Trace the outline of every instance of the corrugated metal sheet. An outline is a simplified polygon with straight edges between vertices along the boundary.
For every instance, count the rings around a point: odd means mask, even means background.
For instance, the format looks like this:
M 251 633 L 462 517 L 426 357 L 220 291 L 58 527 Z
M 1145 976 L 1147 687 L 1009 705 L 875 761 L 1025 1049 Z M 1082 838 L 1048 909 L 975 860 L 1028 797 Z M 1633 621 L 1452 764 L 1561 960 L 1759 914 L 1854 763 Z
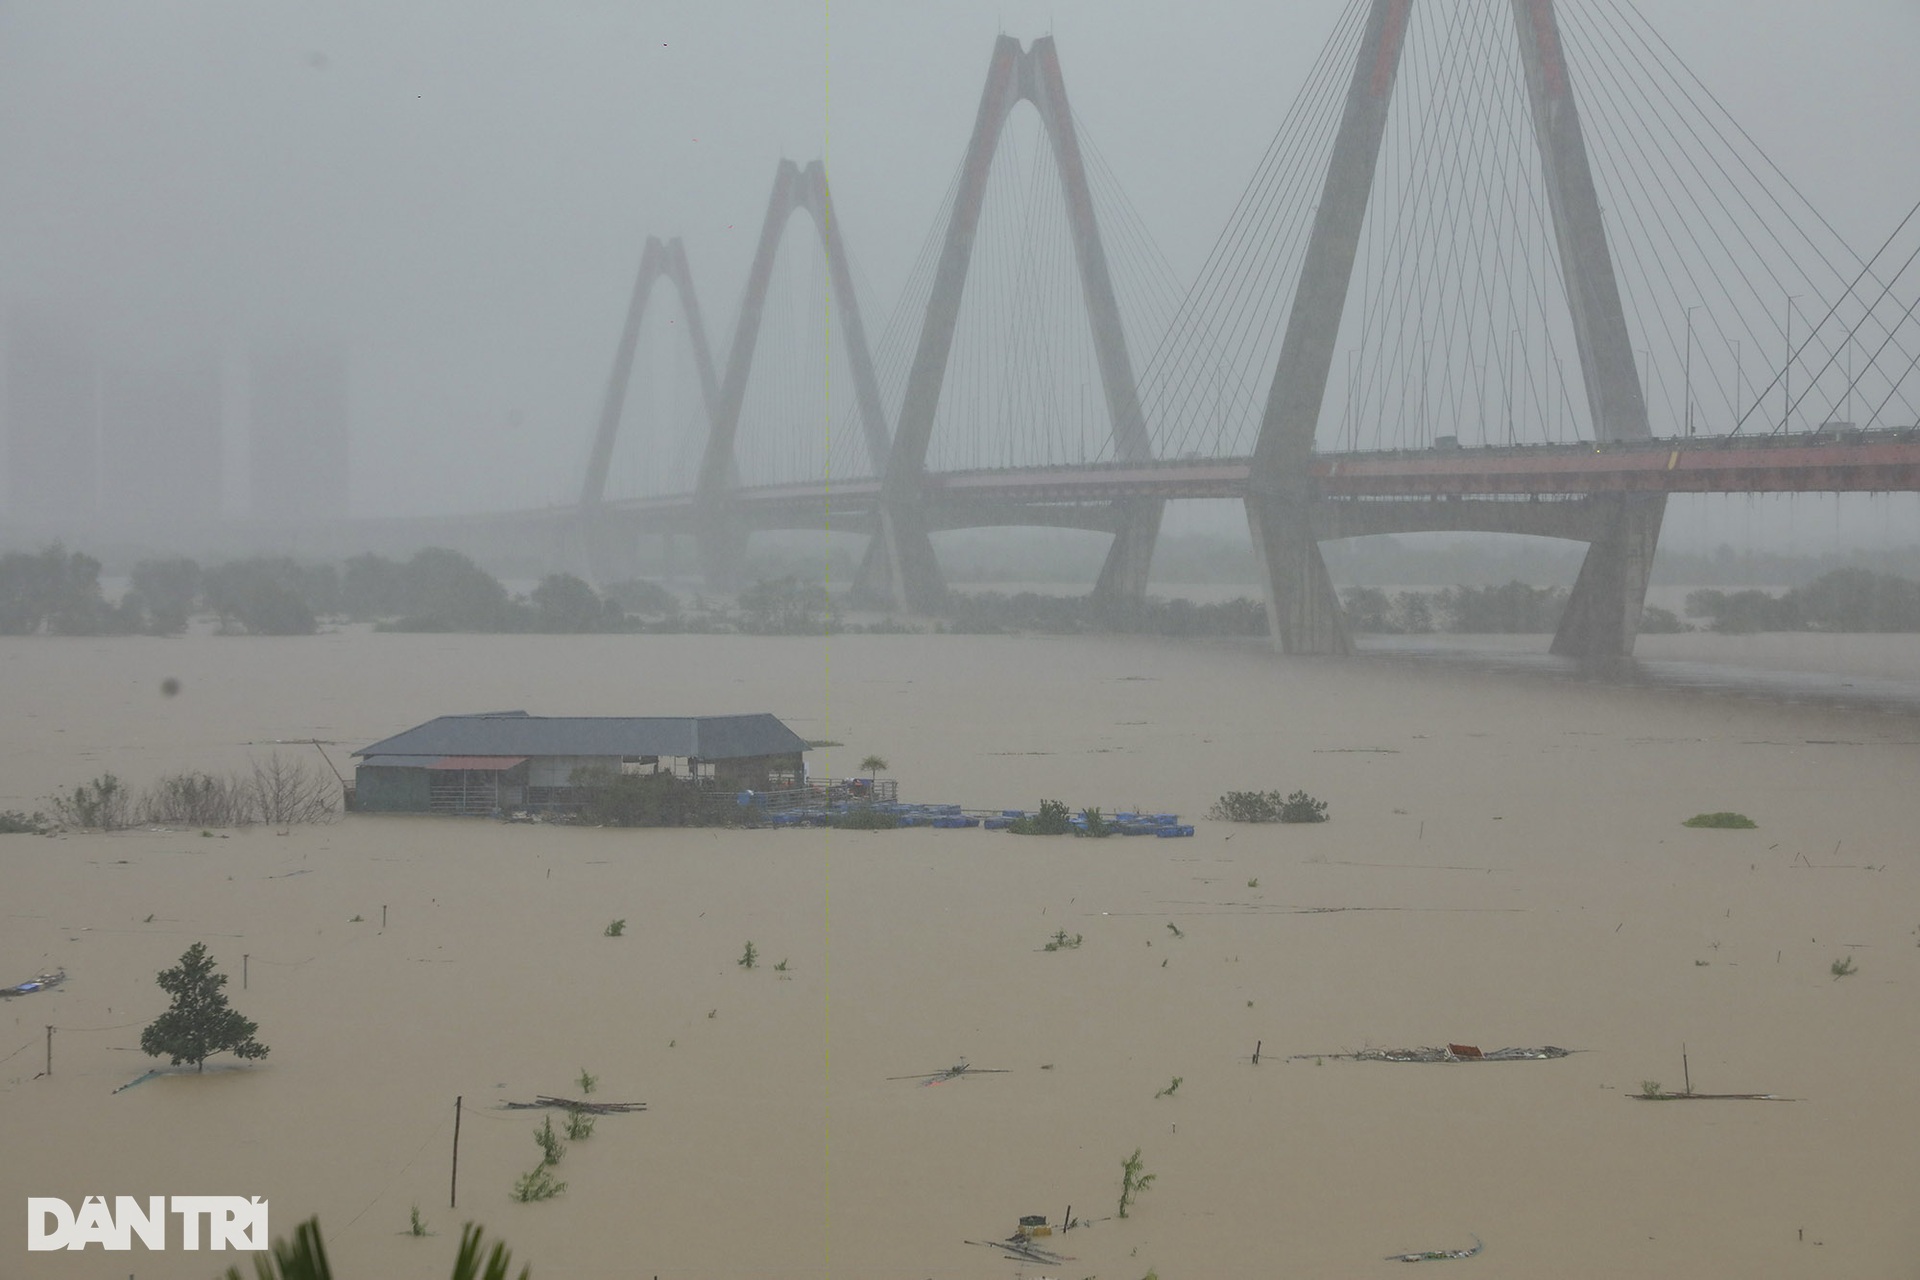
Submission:
M 438 771 L 463 770 L 485 772 L 504 772 L 526 762 L 527 756 L 447 756 L 433 761 L 427 768 Z
M 359 767 L 388 768 L 425 768 L 430 766 L 437 757 L 430 756 L 386 755 L 367 755 L 359 760 Z
M 426 764 L 419 757 L 464 756 L 656 756 L 720 760 L 801 753 L 807 749 L 804 740 L 771 714 L 698 717 L 536 717 L 512 711 L 508 713 L 440 717 L 353 753 L 358 757 L 411 756 L 413 768 Z

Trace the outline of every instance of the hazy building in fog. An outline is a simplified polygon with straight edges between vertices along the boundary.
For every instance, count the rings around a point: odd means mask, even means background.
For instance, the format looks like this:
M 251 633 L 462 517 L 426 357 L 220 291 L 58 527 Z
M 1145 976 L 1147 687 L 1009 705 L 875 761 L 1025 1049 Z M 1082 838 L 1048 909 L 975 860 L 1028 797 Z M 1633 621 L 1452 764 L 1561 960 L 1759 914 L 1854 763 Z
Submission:
M 99 396 L 102 513 L 111 523 L 140 525 L 212 522 L 220 516 L 223 496 L 223 444 L 221 383 L 218 365 L 210 358 L 190 364 L 158 368 L 106 367 L 101 373 Z
M 90 520 L 96 512 L 97 391 L 95 354 L 89 337 L 57 315 L 38 309 L 22 308 L 8 317 L 6 370 L 7 519 L 28 524 L 71 525 Z
M 330 343 L 285 343 L 256 347 L 250 355 L 248 385 L 250 501 L 253 517 L 277 521 L 321 520 L 342 517 L 348 512 L 349 376 L 345 347 Z

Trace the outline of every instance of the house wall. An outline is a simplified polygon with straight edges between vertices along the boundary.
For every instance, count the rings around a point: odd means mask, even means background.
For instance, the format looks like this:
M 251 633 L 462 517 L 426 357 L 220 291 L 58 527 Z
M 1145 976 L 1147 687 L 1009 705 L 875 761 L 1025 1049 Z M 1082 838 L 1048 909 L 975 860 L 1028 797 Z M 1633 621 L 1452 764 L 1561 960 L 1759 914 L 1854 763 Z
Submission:
M 535 787 L 566 787 L 571 785 L 571 775 L 576 768 L 599 767 L 618 772 L 621 764 L 621 757 L 583 757 L 555 756 L 551 757 L 534 757 L 528 761 L 527 785 Z
M 712 761 L 714 776 L 719 785 L 730 788 L 767 789 L 769 775 L 774 772 L 792 773 L 797 779 L 801 774 L 801 755 L 791 754 Z
M 364 812 L 428 812 L 430 807 L 429 771 L 424 768 L 372 767 L 363 765 L 356 769 L 355 794 L 355 809 Z

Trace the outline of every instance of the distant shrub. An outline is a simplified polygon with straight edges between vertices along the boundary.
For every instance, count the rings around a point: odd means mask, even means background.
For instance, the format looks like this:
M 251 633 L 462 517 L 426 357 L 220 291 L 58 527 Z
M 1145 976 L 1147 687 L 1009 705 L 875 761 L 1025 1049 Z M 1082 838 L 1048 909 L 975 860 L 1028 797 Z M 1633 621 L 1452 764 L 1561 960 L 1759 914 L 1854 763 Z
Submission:
M 610 585 L 605 588 L 605 594 L 630 613 L 651 616 L 663 616 L 677 614 L 680 610 L 680 601 L 671 591 L 649 580 L 636 579 Z
M 1693 629 L 1672 611 L 1655 606 L 1646 606 L 1643 611 L 1639 631 L 1643 634 L 1677 634 L 1686 632 Z
M 45 834 L 49 827 L 47 819 L 39 812 L 28 814 L 10 810 L 0 812 L 0 834 Z
M 576 768 L 569 778 L 581 801 L 577 819 L 588 825 L 631 827 L 699 825 L 700 817 L 698 789 L 670 774 L 627 774 L 606 766 Z
M 893 829 L 899 827 L 899 819 L 896 814 L 866 806 L 858 806 L 833 815 L 829 820 L 829 826 L 840 829 L 871 830 Z
M 150 786 L 142 796 L 137 807 L 138 821 L 143 824 L 210 828 L 239 825 L 250 817 L 250 807 L 236 779 L 203 773 L 183 773 L 163 777 Z
M 1286 797 L 1280 808 L 1279 821 L 1283 823 L 1318 823 L 1328 821 L 1327 803 L 1314 798 L 1303 791 L 1297 791 Z
M 1243 823 L 1272 823 L 1280 821 L 1280 812 L 1285 802 L 1278 790 L 1265 792 L 1255 791 L 1230 791 L 1214 802 L 1206 814 L 1210 820 Z
M 55 818 L 61 825 L 80 830 L 115 831 L 128 826 L 133 812 L 132 796 L 115 775 L 107 772 L 89 783 L 82 783 L 65 792 L 56 792 L 47 798 Z
M 1711 813 L 1702 813 L 1683 821 L 1683 826 L 1695 828 L 1726 829 L 1756 829 L 1758 824 L 1744 814 L 1723 811 Z
M 1043 800 L 1036 814 L 1024 816 L 1013 821 L 1006 829 L 1010 834 L 1053 836 L 1070 834 L 1074 831 L 1070 811 L 1065 803 L 1055 800 Z

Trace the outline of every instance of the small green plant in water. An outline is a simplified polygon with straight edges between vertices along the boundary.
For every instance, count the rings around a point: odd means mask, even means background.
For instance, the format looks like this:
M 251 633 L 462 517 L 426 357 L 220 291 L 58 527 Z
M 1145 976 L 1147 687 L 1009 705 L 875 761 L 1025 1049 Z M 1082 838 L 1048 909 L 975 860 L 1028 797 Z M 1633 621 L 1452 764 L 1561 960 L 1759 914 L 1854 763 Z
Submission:
M 567 1183 L 555 1179 L 544 1162 L 519 1178 L 513 1189 L 514 1200 L 525 1203 L 549 1200 L 562 1193 L 567 1187 Z
M 1857 970 L 1853 957 L 1847 956 L 1834 960 L 1830 966 L 1830 972 L 1836 980 L 1854 974 Z
M 1079 948 L 1083 940 L 1080 934 L 1068 935 L 1062 928 L 1044 945 L 1043 950 L 1049 952 Z
M 772 968 L 777 972 L 787 972 L 789 968 L 789 960 L 784 957 L 781 961 L 776 963 Z
M 355 923 L 364 922 L 363 916 L 357 913 L 355 916 L 350 918 L 349 923 Z
M 850 808 L 846 812 L 834 815 L 829 820 L 830 825 L 837 829 L 870 830 L 888 830 L 897 828 L 901 825 L 897 814 L 863 805 Z
M 736 963 L 744 969 L 751 970 L 756 967 L 758 960 L 758 952 L 753 942 L 749 939 L 746 943 L 742 954 Z
M 569 1108 L 565 1129 L 567 1139 L 574 1141 L 586 1139 L 592 1135 L 597 1118 L 576 1108 Z
M 1065 803 L 1057 800 L 1043 800 L 1036 814 L 1023 816 L 1013 821 L 1006 829 L 1010 834 L 1025 835 L 1067 835 L 1074 831 L 1069 809 Z
M 623 917 L 611 921 L 604 929 L 603 936 L 610 937 L 618 937 L 623 936 L 626 926 L 626 921 Z
M 598 1077 L 591 1074 L 583 1067 L 575 1081 L 583 1095 L 590 1095 L 597 1089 Z
M 1744 814 L 1724 811 L 1698 814 L 1684 821 L 1681 825 L 1692 828 L 1729 829 L 1756 829 L 1758 824 Z
M 1173 1095 L 1177 1092 L 1183 1082 L 1184 1077 L 1176 1075 L 1172 1077 L 1169 1084 L 1155 1094 L 1155 1099 Z
M 423 1237 L 429 1234 L 426 1223 L 417 1204 L 411 1207 L 410 1213 L 409 1234 L 415 1237 Z
M 1656 1100 L 1666 1097 L 1663 1091 L 1661 1082 L 1654 1080 L 1643 1080 L 1641 1084 L 1641 1092 L 1638 1096 L 1644 1099 Z
M 1114 824 L 1107 821 L 1099 808 L 1091 807 L 1084 810 L 1081 816 L 1084 825 L 1075 832 L 1080 835 L 1095 838 L 1104 838 L 1112 835 L 1115 830 Z
M 1253 877 L 1248 879 L 1247 883 L 1247 887 L 1251 889 L 1257 889 L 1259 886 L 1259 877 Z
M 1135 1199 L 1151 1186 L 1157 1175 L 1143 1172 L 1141 1149 L 1137 1148 L 1123 1163 L 1123 1184 L 1118 1207 L 1118 1217 L 1122 1219 L 1128 1218 Z
M 536 1130 L 534 1135 L 537 1144 L 543 1149 L 543 1165 L 549 1166 L 556 1165 L 564 1154 L 566 1149 L 558 1134 L 554 1130 L 550 1116 L 545 1119 L 541 1128 Z

